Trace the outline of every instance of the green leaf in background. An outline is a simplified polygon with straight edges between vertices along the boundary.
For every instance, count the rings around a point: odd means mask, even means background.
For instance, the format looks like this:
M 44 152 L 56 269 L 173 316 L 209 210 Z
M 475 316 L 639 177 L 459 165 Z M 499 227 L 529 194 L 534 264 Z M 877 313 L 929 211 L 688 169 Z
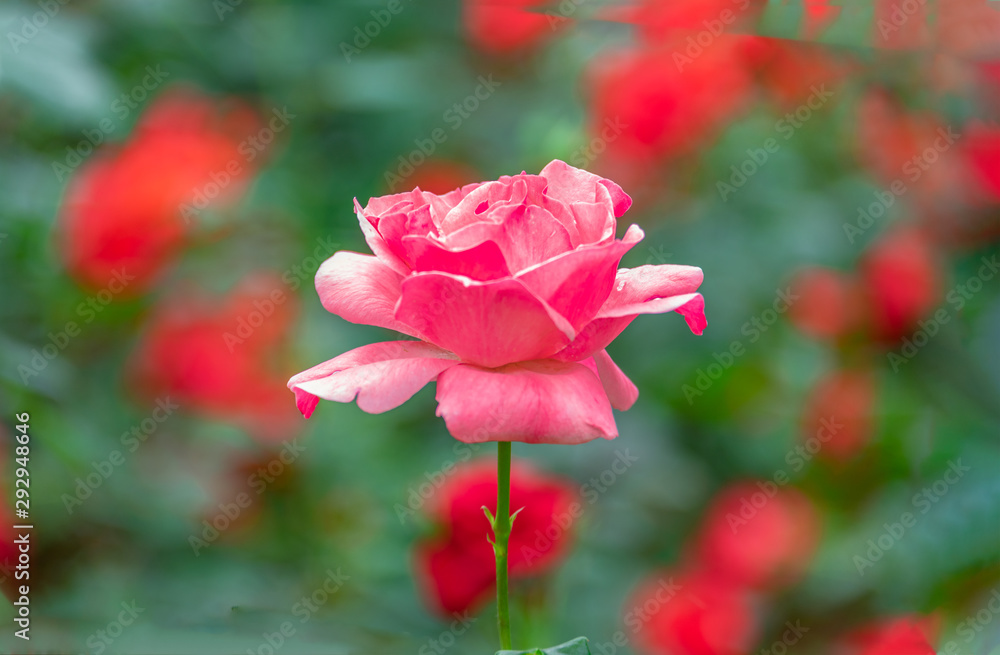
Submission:
M 569 641 L 559 645 L 545 649 L 536 649 L 519 651 L 507 650 L 497 652 L 496 655 L 591 655 L 587 638 L 583 637 L 578 637 Z

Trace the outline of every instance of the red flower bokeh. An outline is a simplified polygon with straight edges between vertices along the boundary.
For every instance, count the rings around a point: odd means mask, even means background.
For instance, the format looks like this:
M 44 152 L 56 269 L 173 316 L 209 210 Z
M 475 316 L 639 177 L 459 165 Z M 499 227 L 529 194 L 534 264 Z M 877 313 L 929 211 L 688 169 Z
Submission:
M 806 445 L 818 450 L 818 456 L 828 459 L 843 460 L 851 458 L 867 445 L 875 431 L 875 412 L 877 397 L 876 381 L 873 373 L 866 370 L 836 370 L 826 375 L 815 385 L 806 401 L 803 415 L 801 434 Z
M 700 566 L 739 585 L 756 590 L 773 590 L 793 584 L 801 578 L 818 547 L 820 528 L 818 513 L 809 498 L 794 488 L 779 487 L 772 482 L 740 482 L 728 486 L 717 494 L 707 509 L 695 543 L 695 557 Z
M 549 16 L 544 11 L 547 4 L 544 0 L 464 0 L 462 16 L 466 37 L 475 48 L 487 53 L 505 55 L 536 47 L 551 37 L 555 30 L 565 22 L 565 16 Z
M 485 505 L 495 514 L 498 484 L 495 460 L 480 460 L 458 466 L 448 477 L 429 500 L 426 509 L 428 516 L 442 529 L 439 533 L 418 543 L 415 549 L 415 564 L 418 580 L 430 604 L 443 614 L 477 610 L 495 589 L 495 559 L 491 544 L 492 529 L 482 509 Z M 512 580 L 537 576 L 553 569 L 566 555 L 572 540 L 572 524 L 582 510 L 575 487 L 566 480 L 539 472 L 522 462 L 516 461 L 511 465 L 511 513 L 521 510 L 514 521 L 509 541 L 509 575 Z
M 194 91 L 185 89 L 168 92 L 153 102 L 141 117 L 131 137 L 121 146 L 106 146 L 80 167 L 70 180 L 58 219 L 59 248 L 68 273 L 83 286 L 100 290 L 118 273 L 134 277 L 122 293 L 132 296 L 148 288 L 171 263 L 185 242 L 191 215 L 208 202 L 227 203 L 239 197 L 256 168 L 240 150 L 242 139 L 259 127 L 258 116 L 246 106 L 230 102 L 226 109 Z
M 837 651 L 837 655 L 935 655 L 936 651 L 930 642 L 936 639 L 937 628 L 935 619 L 913 616 L 903 616 L 870 624 L 851 633 L 842 640 Z
M 132 391 L 146 401 L 169 397 L 180 409 L 235 423 L 262 440 L 280 440 L 293 436 L 301 426 L 298 412 L 287 404 L 286 372 L 273 366 L 271 359 L 286 338 L 297 311 L 296 297 L 289 293 L 280 278 L 270 273 L 246 277 L 228 296 L 220 298 L 191 289 L 182 289 L 156 307 L 140 340 L 127 365 L 126 378 Z
M 690 570 L 686 571 L 665 571 L 649 576 L 631 595 L 625 606 L 626 610 L 624 620 L 634 633 L 636 649 L 649 655 L 747 655 L 758 638 L 759 627 L 753 606 L 753 597 L 746 589 L 721 576 L 703 571 Z

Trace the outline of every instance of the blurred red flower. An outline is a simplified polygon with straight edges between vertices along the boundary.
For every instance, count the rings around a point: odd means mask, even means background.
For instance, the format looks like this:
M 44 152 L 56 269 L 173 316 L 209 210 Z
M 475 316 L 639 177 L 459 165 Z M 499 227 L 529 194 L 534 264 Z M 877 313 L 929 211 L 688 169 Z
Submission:
M 191 215 L 211 202 L 227 202 L 239 197 L 255 168 L 241 150 L 241 140 L 259 127 L 258 118 L 247 106 L 233 102 L 226 108 L 190 89 L 176 90 L 163 94 L 144 111 L 132 135 L 123 145 L 103 147 L 71 177 L 58 218 L 58 237 L 62 258 L 70 275 L 82 285 L 96 289 L 104 288 L 118 271 L 134 278 L 122 293 L 132 296 L 148 288 L 174 259 L 184 243 Z
M 598 58 L 588 78 L 591 90 L 590 113 L 591 131 L 601 146 L 592 148 L 595 155 L 607 151 L 604 155 L 613 165 L 618 162 L 631 163 L 640 166 L 695 150 L 720 131 L 732 116 L 743 107 L 751 88 L 750 79 L 737 51 L 738 39 L 721 36 L 699 57 L 678 59 L 683 50 L 668 49 L 620 51 Z
M 801 432 L 806 454 L 839 460 L 851 458 L 867 445 L 873 433 L 875 424 L 876 386 L 874 375 L 866 370 L 837 370 L 828 374 L 817 383 L 806 400 Z
M 701 571 L 664 571 L 650 576 L 636 588 L 626 603 L 624 621 L 635 635 L 635 644 L 638 651 L 651 655 L 748 655 L 758 638 L 759 628 L 752 604 L 752 595 L 742 587 L 720 576 Z
M 789 307 L 789 319 L 800 331 L 809 336 L 820 339 L 836 339 L 846 335 L 858 327 L 862 320 L 862 299 L 857 280 L 852 275 L 820 267 L 812 267 L 799 270 L 791 280 L 791 293 L 799 298 Z
M 717 494 L 706 511 L 702 526 L 696 538 L 695 557 L 701 566 L 735 583 L 758 590 L 772 590 L 794 584 L 804 573 L 815 552 L 819 539 L 820 526 L 818 514 L 810 499 L 796 489 L 779 487 L 773 482 L 748 482 L 733 483 Z
M 464 0 L 463 9 L 463 22 L 467 38 L 476 49 L 492 54 L 507 54 L 536 47 L 552 35 L 556 29 L 565 23 L 565 15 L 551 16 L 543 11 L 548 3 L 543 0 Z
M 668 41 L 678 43 L 678 51 L 690 47 L 693 54 L 700 49 L 712 48 L 712 42 L 722 33 L 742 30 L 758 18 L 766 4 L 766 0 L 643 0 L 633 9 L 624 14 L 624 19 L 638 26 L 640 36 L 648 43 L 655 46 Z
M 431 159 L 416 167 L 413 173 L 406 180 L 406 188 L 418 188 L 423 191 L 439 195 L 444 195 L 459 188 L 479 181 L 482 177 L 476 170 L 464 163 L 441 159 Z
M 964 152 L 968 163 L 972 171 L 975 190 L 994 203 L 1000 203 L 1000 126 L 986 124 L 981 122 L 973 122 L 966 126 L 965 133 Z
M 280 440 L 293 436 L 301 425 L 298 413 L 288 405 L 285 384 L 287 372 L 272 366 L 271 357 L 285 339 L 297 311 L 296 297 L 289 292 L 279 277 L 264 273 L 246 277 L 235 290 L 221 299 L 192 289 L 182 289 L 156 307 L 140 340 L 127 365 L 126 375 L 130 388 L 145 401 L 170 397 L 181 409 L 236 423 L 261 440 Z
M 430 604 L 444 614 L 477 610 L 495 589 L 495 559 L 491 544 L 492 529 L 482 509 L 485 505 L 495 514 L 498 483 L 495 461 L 488 459 L 460 465 L 450 473 L 439 473 L 447 478 L 428 501 L 426 513 L 442 529 L 440 533 L 419 542 L 415 549 L 415 566 L 418 579 Z M 575 487 L 568 481 L 537 471 L 524 462 L 514 461 L 511 473 L 511 512 L 523 508 L 514 520 L 509 542 L 509 574 L 511 579 L 533 577 L 550 571 L 566 556 L 572 540 L 571 526 L 582 510 Z
M 859 275 L 869 302 L 871 329 L 876 338 L 891 341 L 897 341 L 911 334 L 920 320 L 926 317 L 943 299 L 943 276 L 938 258 L 930 239 L 921 229 L 903 225 L 884 234 L 864 254 L 859 265 Z
M 937 628 L 935 619 L 912 616 L 904 616 L 870 624 L 855 631 L 843 638 L 835 655 L 935 655 L 936 651 L 930 642 L 936 639 Z

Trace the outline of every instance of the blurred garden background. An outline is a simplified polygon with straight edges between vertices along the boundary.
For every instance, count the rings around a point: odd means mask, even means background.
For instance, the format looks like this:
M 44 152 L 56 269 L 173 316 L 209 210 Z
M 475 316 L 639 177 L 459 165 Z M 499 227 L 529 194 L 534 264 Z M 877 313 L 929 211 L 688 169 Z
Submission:
M 696 338 L 678 317 L 640 317 L 609 349 L 641 391 L 634 409 L 616 415 L 621 437 L 574 447 L 515 444 L 515 494 L 536 509 L 514 525 L 513 624 L 515 647 L 547 646 L 585 634 L 596 654 L 998 655 L 1000 633 L 1000 2 L 964 0 L 786 1 L 742 0 L 362 0 L 273 2 L 262 0 L 7 0 L 0 7 L 0 437 L 2 608 L 0 651 L 15 653 L 412 653 L 493 654 L 497 644 L 485 517 L 496 447 L 458 443 L 434 414 L 433 386 L 391 413 L 370 416 L 351 404 L 324 403 L 305 421 L 285 385 L 290 375 L 356 346 L 393 337 L 324 312 L 312 283 L 317 267 L 338 249 L 367 252 L 352 202 L 415 188 L 437 192 L 562 160 L 617 181 L 636 202 L 622 221 L 639 223 L 648 235 L 623 263 L 702 266 L 709 329 Z M 17 638 L 16 450 L 22 422 L 30 435 L 30 642 Z

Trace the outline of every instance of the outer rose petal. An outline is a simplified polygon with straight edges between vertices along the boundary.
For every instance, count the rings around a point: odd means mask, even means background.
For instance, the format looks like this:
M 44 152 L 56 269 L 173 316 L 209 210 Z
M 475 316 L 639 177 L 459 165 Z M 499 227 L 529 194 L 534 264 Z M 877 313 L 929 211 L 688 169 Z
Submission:
M 637 387 L 613 361 L 605 349 L 594 353 L 593 358 L 580 362 L 589 367 L 598 375 L 604 389 L 613 407 L 621 411 L 628 410 L 637 400 L 639 393 Z
M 324 308 L 350 322 L 388 328 L 416 337 L 414 330 L 394 319 L 394 308 L 400 296 L 400 282 L 402 278 L 376 257 L 347 251 L 339 251 L 321 265 L 316 275 L 316 288 Z
M 701 295 L 693 292 L 700 286 L 703 276 L 701 269 L 696 267 L 671 265 L 643 266 L 634 269 L 619 269 L 615 288 L 592 322 L 584 327 L 572 344 L 554 357 L 561 361 L 579 361 L 606 347 L 640 314 L 676 311 L 684 316 L 689 328 L 696 334 L 701 334 L 707 324 L 704 314 L 704 300 Z
M 359 408 L 369 413 L 381 413 L 401 405 L 441 372 L 457 363 L 457 358 L 451 353 L 426 343 L 417 341 L 398 341 L 370 344 L 350 351 L 296 375 L 289 380 L 288 387 L 295 392 L 298 407 L 307 418 L 311 415 L 318 398 L 340 402 L 352 402 L 356 397 Z
M 373 253 L 380 261 L 392 270 L 402 275 L 407 275 L 410 271 L 409 267 L 393 252 L 367 216 L 355 197 L 354 203 L 360 226 L 365 238 L 366 242 Z
M 437 388 L 438 414 L 444 418 L 449 431 L 456 439 L 468 443 L 492 441 L 514 441 L 534 443 L 579 444 L 598 438 L 613 439 L 617 434 L 610 403 L 598 377 L 584 365 L 546 360 L 519 363 L 492 370 L 462 363 L 445 371 L 439 377 Z
M 517 274 L 517 278 L 524 282 L 532 292 L 545 301 L 569 321 L 575 330 L 579 330 L 592 320 L 608 299 L 615 285 L 618 265 L 623 255 L 643 238 L 643 231 L 633 224 L 621 241 L 613 241 L 601 246 L 584 247 L 565 253 Z
M 510 277 L 511 273 L 499 246 L 494 241 L 486 241 L 462 250 L 451 250 L 439 242 L 428 237 L 411 235 L 403 238 L 403 244 L 415 271 L 420 272 L 436 271 L 466 276 L 476 280 L 489 280 Z
M 422 334 L 425 339 L 455 353 L 465 361 L 492 368 L 519 361 L 545 358 L 560 350 L 574 338 L 575 332 L 568 322 L 515 278 L 482 282 L 445 273 L 431 272 L 413 274 L 402 282 L 400 299 L 396 306 L 395 317 Z
M 611 206 L 615 217 L 620 217 L 628 210 L 632 203 L 631 198 L 615 183 L 584 170 L 571 166 L 560 160 L 552 160 L 539 174 L 549 180 L 548 194 L 568 204 L 580 202 L 587 203 L 593 203 L 600 199 L 597 190 L 598 185 L 605 187 L 610 194 Z

